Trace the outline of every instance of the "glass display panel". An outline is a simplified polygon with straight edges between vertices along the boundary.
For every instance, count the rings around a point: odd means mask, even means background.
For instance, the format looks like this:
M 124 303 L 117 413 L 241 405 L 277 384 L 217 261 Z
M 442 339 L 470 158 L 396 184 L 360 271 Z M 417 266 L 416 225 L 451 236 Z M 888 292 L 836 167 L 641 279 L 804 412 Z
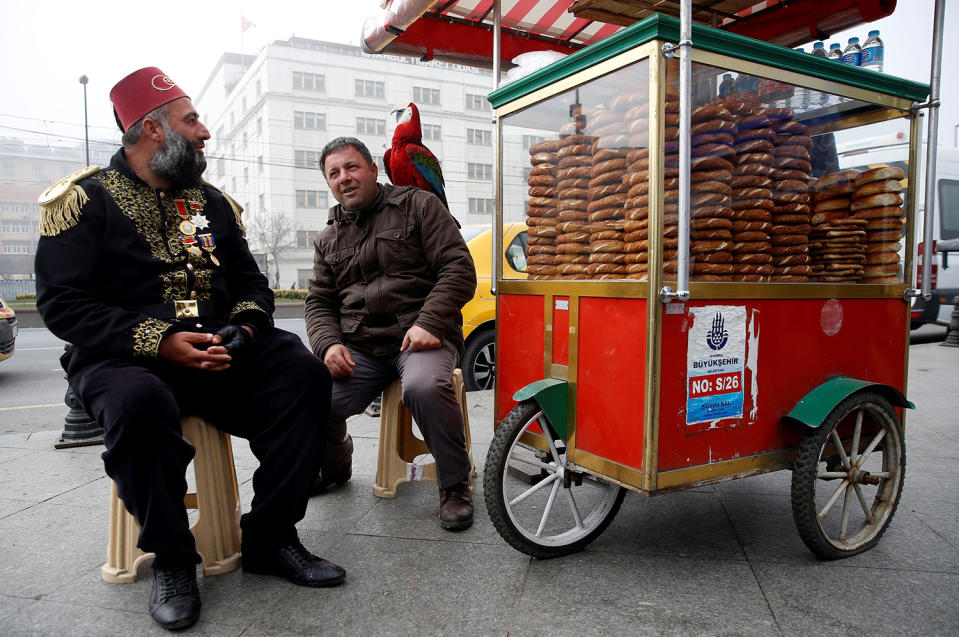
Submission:
M 898 112 L 868 102 L 698 63 L 692 65 L 691 195 L 690 277 L 692 281 L 874 283 L 902 283 L 905 188 L 909 180 L 907 120 L 889 121 Z M 530 280 L 647 279 L 648 269 L 648 211 L 657 190 L 648 180 L 650 145 L 649 60 L 642 60 L 502 117 L 502 223 L 522 222 L 528 225 L 527 274 Z M 678 236 L 678 61 L 668 61 L 663 122 L 665 143 L 663 267 L 666 279 L 676 277 Z

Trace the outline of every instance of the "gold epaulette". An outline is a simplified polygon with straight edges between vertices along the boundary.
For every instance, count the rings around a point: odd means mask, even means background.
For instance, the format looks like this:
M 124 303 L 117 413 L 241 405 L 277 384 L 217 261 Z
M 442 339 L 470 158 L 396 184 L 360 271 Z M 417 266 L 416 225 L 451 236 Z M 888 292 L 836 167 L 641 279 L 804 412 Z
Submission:
M 246 237 L 246 232 L 245 227 L 242 221 L 241 216 L 244 211 L 243 207 L 228 194 L 214 185 L 204 181 L 205 185 L 215 190 L 225 197 L 233 210 L 238 225 L 243 236 Z
M 101 169 L 97 166 L 92 165 L 73 173 L 47 188 L 38 199 L 38 204 L 42 207 L 39 229 L 41 236 L 54 236 L 78 224 L 81 207 L 88 201 L 88 197 L 83 188 L 79 186 L 77 182 L 84 178 L 97 173 Z

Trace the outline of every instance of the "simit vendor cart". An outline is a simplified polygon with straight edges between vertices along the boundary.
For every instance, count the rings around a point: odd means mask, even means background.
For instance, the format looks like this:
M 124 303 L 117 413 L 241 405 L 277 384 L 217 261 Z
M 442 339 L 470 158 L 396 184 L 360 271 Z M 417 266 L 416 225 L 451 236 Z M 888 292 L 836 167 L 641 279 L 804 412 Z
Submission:
M 656 15 L 490 94 L 498 122 L 498 226 L 525 221 L 529 234 L 527 280 L 507 280 L 497 271 L 498 307 L 495 412 L 498 427 L 486 461 L 484 484 L 488 512 L 502 537 L 520 551 L 545 558 L 584 548 L 610 524 L 628 490 L 651 496 L 783 469 L 793 469 L 792 507 L 800 537 L 817 556 L 837 559 L 866 550 L 877 542 L 897 510 L 905 467 L 904 418 L 911 283 L 915 278 L 913 219 L 917 195 L 909 179 L 919 162 L 918 104 L 929 95 L 929 87 L 694 24 L 688 72 L 672 54 L 680 37 L 680 21 Z M 837 164 L 835 142 L 878 135 L 897 117 L 910 120 L 908 164 L 848 168 Z M 689 136 L 681 130 L 685 84 L 689 84 Z

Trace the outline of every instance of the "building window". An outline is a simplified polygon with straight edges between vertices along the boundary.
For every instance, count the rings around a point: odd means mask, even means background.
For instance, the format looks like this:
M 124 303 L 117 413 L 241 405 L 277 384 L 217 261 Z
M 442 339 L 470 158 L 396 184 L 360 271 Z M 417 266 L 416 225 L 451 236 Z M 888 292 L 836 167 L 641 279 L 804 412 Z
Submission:
M 319 231 L 314 230 L 296 230 L 296 248 L 303 249 L 312 247 L 314 238 Z
M 244 167 L 243 169 L 243 173 L 244 183 L 245 184 L 249 182 L 249 174 L 248 167 Z
M 381 176 L 385 175 L 385 170 L 386 172 L 384 161 L 384 157 L 380 155 L 373 155 L 374 162 L 379 170 L 378 174 Z
M 469 198 L 469 205 L 468 212 L 471 214 L 493 214 L 494 210 L 494 200 L 490 198 Z
M 3 245 L 3 253 L 10 254 L 32 254 L 32 248 L 34 244 L 29 242 L 5 242 Z
M 467 166 L 467 176 L 469 179 L 488 180 L 492 180 L 492 164 L 474 163 L 470 162 Z
M 258 117 L 256 121 L 256 133 L 258 136 L 262 135 L 262 118 Z
M 385 136 L 385 119 L 380 119 L 366 118 L 358 117 L 356 120 L 356 132 L 359 134 L 363 134 Z
M 439 141 L 441 138 L 441 126 L 439 125 L 422 124 L 422 139 L 425 140 Z
M 384 98 L 384 82 L 367 80 L 355 79 L 355 97 L 367 97 Z
M 295 154 L 294 163 L 295 167 L 315 169 L 319 168 L 319 160 L 321 155 L 321 151 L 315 151 L 295 150 Z
M 523 181 L 527 183 L 528 183 L 529 179 L 531 175 L 531 167 L 527 167 L 523 168 Z
M 297 285 L 298 289 L 308 289 L 310 279 L 312 278 L 313 272 L 311 269 L 297 269 Z
M 261 154 L 257 159 L 258 169 L 258 173 L 262 174 L 263 170 L 263 157 Z
M 466 110 L 485 111 L 490 111 L 491 109 L 490 105 L 485 96 L 477 94 L 468 94 L 467 92 L 465 106 Z
M 294 111 L 294 128 L 308 130 L 326 130 L 326 118 L 325 113 L 321 113 L 300 111 Z
M 42 166 L 33 166 L 32 171 L 34 177 L 43 177 L 44 175 L 44 171 Z
M 467 144 L 478 145 L 491 146 L 491 131 L 479 129 L 473 129 L 467 128 Z
M 321 92 L 325 90 L 325 75 L 293 71 L 293 88 L 296 89 L 308 90 Z
M 261 82 L 258 78 L 255 83 L 255 92 L 257 97 L 258 97 L 263 94 L 262 93 Z
M 13 164 L 4 164 L 2 168 L 2 172 L 3 176 L 15 176 L 15 168 Z
M 545 137 L 541 136 L 529 135 L 523 135 L 522 142 L 524 150 L 527 150 L 534 145 L 541 142 L 545 141 Z
M 296 190 L 296 207 L 301 208 L 327 208 L 327 192 L 323 191 L 309 190 Z
M 259 194 L 258 198 L 259 212 L 264 212 L 265 210 L 265 198 L 264 194 Z
M 412 90 L 413 102 L 419 104 L 440 105 L 440 91 L 437 89 L 433 89 L 414 86 Z

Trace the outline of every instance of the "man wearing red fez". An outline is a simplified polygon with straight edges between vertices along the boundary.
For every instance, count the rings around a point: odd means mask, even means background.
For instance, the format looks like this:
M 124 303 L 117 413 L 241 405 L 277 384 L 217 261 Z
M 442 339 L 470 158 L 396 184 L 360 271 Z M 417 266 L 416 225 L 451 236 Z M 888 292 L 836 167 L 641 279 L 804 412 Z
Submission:
M 337 585 L 346 579 L 343 568 L 309 553 L 299 541 L 295 526 L 305 515 L 308 495 L 322 459 L 331 388 L 330 372 L 294 335 L 273 327 L 274 296 L 248 249 L 239 205 L 202 179 L 205 142 L 210 136 L 185 92 L 157 68 L 144 68 L 124 78 L 110 92 L 123 143 L 106 169 L 91 166 L 50 187 L 41 197 L 41 237 L 36 254 L 37 306 L 49 330 L 72 345 L 61 361 L 82 404 L 105 430 L 104 466 L 125 505 L 141 526 L 138 548 L 155 554 L 150 616 L 167 629 L 183 628 L 197 621 L 201 607 L 195 572 L 199 559 L 184 506 L 185 472 L 195 450 L 182 436 L 181 417 L 198 415 L 229 434 L 247 438 L 260 464 L 253 477 L 254 496 L 251 509 L 241 519 L 243 568 L 248 572 L 280 575 L 300 585 L 319 587 Z

